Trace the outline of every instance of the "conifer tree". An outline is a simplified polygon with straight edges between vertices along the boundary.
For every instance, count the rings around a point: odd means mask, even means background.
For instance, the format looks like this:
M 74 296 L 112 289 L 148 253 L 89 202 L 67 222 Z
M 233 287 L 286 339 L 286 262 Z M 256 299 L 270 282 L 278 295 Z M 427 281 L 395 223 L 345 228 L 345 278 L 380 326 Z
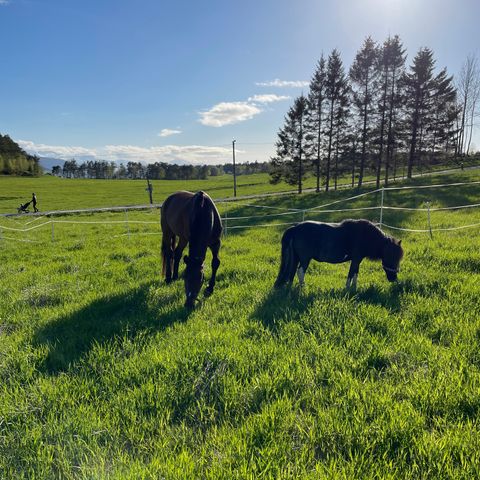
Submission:
M 310 89 L 308 99 L 307 128 L 309 132 L 308 139 L 310 148 L 312 152 L 312 156 L 315 168 L 316 182 L 316 191 L 320 192 L 321 176 L 321 160 L 323 152 L 322 135 L 322 130 L 324 126 L 325 119 L 325 115 L 324 111 L 326 102 L 326 64 L 323 53 L 310 83 Z
M 325 191 L 329 190 L 332 156 L 335 157 L 335 141 L 337 137 L 337 131 L 343 123 L 339 121 L 339 115 L 341 118 L 341 111 L 344 111 L 345 105 L 348 101 L 349 86 L 347 78 L 345 74 L 343 64 L 338 50 L 334 49 L 328 59 L 326 74 L 325 93 L 325 97 L 327 104 L 327 113 L 325 129 L 325 136 L 327 147 L 326 157 L 327 157 L 325 173 Z
M 397 133 L 396 122 L 401 105 L 401 92 L 399 84 L 399 80 L 403 74 L 405 59 L 405 52 L 398 36 L 394 36 L 387 39 L 383 44 L 379 53 L 377 67 L 379 82 L 379 93 L 378 112 L 379 116 L 378 135 L 378 150 L 376 166 L 376 185 L 378 189 L 380 185 L 382 163 L 385 163 L 385 185 L 388 184 L 389 175 Z M 384 159 L 385 145 L 386 149 L 385 162 Z
M 353 97 L 353 103 L 357 110 L 357 113 L 362 122 L 361 143 L 361 156 L 358 183 L 359 189 L 363 182 L 364 171 L 367 153 L 367 144 L 369 139 L 372 126 L 372 116 L 374 112 L 374 102 L 377 91 L 376 89 L 378 56 L 379 54 L 378 47 L 371 37 L 367 37 L 362 47 L 358 52 L 350 69 L 350 79 L 352 83 Z
M 306 147 L 308 143 L 306 139 L 308 132 L 305 127 L 305 121 L 307 110 L 307 102 L 306 98 L 303 94 L 295 100 L 294 104 L 287 113 L 284 125 L 279 131 L 276 146 L 276 155 L 271 160 L 272 165 L 271 178 L 271 183 L 279 183 L 283 178 L 289 185 L 298 185 L 298 193 L 302 193 L 304 180 L 307 172 L 307 161 L 310 156 Z
M 403 81 L 405 88 L 405 103 L 407 120 L 409 128 L 408 135 L 409 147 L 408 166 L 407 177 L 411 178 L 415 160 L 419 165 L 421 161 L 420 154 L 425 150 L 432 133 L 436 131 L 434 122 L 439 122 L 441 118 L 445 119 L 448 110 L 447 106 L 451 105 L 455 98 L 455 91 L 452 84 L 452 77 L 448 77 L 445 69 L 434 77 L 434 69 L 435 63 L 432 50 L 428 48 L 421 48 L 415 57 L 408 73 L 404 74 Z M 444 106 L 440 106 L 443 102 Z

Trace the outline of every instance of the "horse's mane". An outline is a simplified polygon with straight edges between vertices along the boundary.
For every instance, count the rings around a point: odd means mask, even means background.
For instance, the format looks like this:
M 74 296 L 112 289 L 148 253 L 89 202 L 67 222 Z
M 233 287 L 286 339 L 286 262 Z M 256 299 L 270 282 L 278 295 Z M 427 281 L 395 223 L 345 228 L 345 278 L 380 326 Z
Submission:
M 341 222 L 340 225 L 349 228 L 349 226 L 362 226 L 364 229 L 364 233 L 368 234 L 368 238 L 364 238 L 367 242 L 374 243 L 378 246 L 387 242 L 397 246 L 400 250 L 403 258 L 403 249 L 401 246 L 401 242 L 396 239 L 392 236 L 385 233 L 376 225 L 372 222 L 368 220 L 364 219 L 346 219 Z

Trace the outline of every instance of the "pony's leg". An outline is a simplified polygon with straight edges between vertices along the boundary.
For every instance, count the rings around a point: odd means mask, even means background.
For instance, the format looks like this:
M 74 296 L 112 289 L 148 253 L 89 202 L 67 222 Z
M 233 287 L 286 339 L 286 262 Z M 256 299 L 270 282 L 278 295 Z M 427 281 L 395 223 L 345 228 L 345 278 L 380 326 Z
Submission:
M 349 289 L 351 286 L 353 290 L 356 290 L 357 285 L 357 281 L 360 263 L 361 261 L 356 260 L 352 260 L 351 263 L 348 275 L 346 284 L 346 288 Z
M 165 271 L 165 279 L 167 284 L 171 283 L 172 279 L 172 272 L 173 250 L 173 246 L 175 242 L 175 238 L 173 235 L 169 235 L 164 233 L 162 244 L 162 251 L 164 259 Z
M 300 261 L 300 263 L 297 269 L 297 274 L 299 282 L 299 286 L 302 287 L 304 286 L 304 277 L 310 261 L 309 260 L 307 261 Z
M 213 292 L 216 281 L 216 274 L 218 269 L 220 265 L 220 260 L 218 256 L 221 243 L 219 239 L 218 241 L 210 246 L 210 249 L 212 253 L 212 275 L 210 279 L 209 283 L 205 291 L 205 295 L 208 296 L 212 294 Z
M 181 261 L 183 251 L 188 242 L 187 240 L 181 237 L 180 236 L 179 241 L 174 253 L 174 258 L 173 275 L 172 280 L 177 280 L 178 278 L 178 274 L 180 259 Z

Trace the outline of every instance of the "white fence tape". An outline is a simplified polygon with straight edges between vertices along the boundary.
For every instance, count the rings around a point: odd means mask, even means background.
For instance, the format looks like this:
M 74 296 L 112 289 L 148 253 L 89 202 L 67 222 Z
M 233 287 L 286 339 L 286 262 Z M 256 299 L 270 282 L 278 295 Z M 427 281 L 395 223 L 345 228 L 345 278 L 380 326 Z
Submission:
M 479 185 L 480 181 L 435 185 L 392 187 L 377 189 L 317 206 L 305 209 L 299 209 L 246 204 L 245 207 L 283 210 L 282 212 L 262 215 L 240 216 L 234 217 L 225 215 L 222 219 L 225 223 L 225 230 L 236 229 L 271 227 L 293 225 L 299 222 L 291 222 L 253 225 L 229 225 L 232 221 L 260 219 L 291 215 L 302 214 L 302 221 L 306 215 L 314 214 L 376 210 L 409 211 L 428 212 L 467 209 L 480 207 L 480 203 L 446 207 L 400 207 L 383 205 L 377 206 L 336 209 L 324 209 L 327 207 L 354 200 L 379 192 L 412 189 L 422 189 L 474 185 Z M 0 233 L 2 230 L 25 233 L 52 224 L 68 224 L 124 225 L 136 224 L 141 225 L 159 225 L 159 221 L 149 221 L 131 220 L 127 218 L 123 220 L 92 221 L 82 220 L 48 220 L 27 228 L 17 228 L 0 225 Z M 381 221 L 378 226 L 402 231 L 424 233 L 434 231 L 449 231 L 477 227 L 480 223 L 447 228 L 412 229 L 394 226 L 386 224 Z M 124 211 L 134 209 L 157 208 L 161 205 L 156 205 L 125 207 L 116 207 L 109 209 L 77 210 L 48 212 L 54 214 L 89 213 L 95 212 L 102 213 L 110 211 Z M 38 216 L 23 225 L 26 226 L 45 219 L 45 212 L 42 216 Z M 158 235 L 162 232 L 135 232 L 135 234 L 152 235 Z M 1 239 L 18 240 L 11 237 L 0 236 Z M 115 236 L 127 236 L 131 232 Z M 32 240 L 22 240 L 28 242 L 37 242 Z

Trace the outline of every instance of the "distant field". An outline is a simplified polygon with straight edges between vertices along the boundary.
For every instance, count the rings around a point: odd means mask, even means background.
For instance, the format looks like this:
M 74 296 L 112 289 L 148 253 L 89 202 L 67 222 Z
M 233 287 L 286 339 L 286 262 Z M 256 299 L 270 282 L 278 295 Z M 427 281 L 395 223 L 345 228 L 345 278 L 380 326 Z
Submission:
M 184 289 L 181 281 L 167 287 L 160 279 L 158 212 L 129 212 L 128 220 L 153 221 L 149 224 L 105 224 L 125 219 L 123 212 L 58 218 L 95 224 L 55 224 L 53 243 L 50 225 L 25 233 L 1 230 L 0 249 L 0 479 L 158 479 L 409 479 L 480 478 L 480 228 L 428 234 L 389 232 L 402 239 L 406 254 L 397 285 L 388 283 L 379 263 L 362 262 L 356 294 L 344 291 L 348 265 L 311 264 L 304 289 L 272 291 L 279 264 L 280 237 L 286 227 L 234 228 L 298 221 L 303 214 L 236 220 L 232 217 L 275 213 L 251 205 L 305 209 L 355 194 L 347 191 L 326 195 L 306 194 L 219 205 L 230 227 L 222 247 L 217 290 L 200 308 L 189 314 L 183 309 Z M 30 191 L 33 184 L 41 201 L 58 207 L 97 206 L 145 202 L 144 182 L 74 181 L 45 179 L 0 179 L 3 212 L 15 189 Z M 386 192 L 383 204 L 406 207 L 439 207 L 480 203 L 480 185 Z M 435 212 L 430 216 L 434 228 L 480 223 L 480 208 Z M 398 227 L 426 229 L 427 212 L 384 210 L 384 222 Z M 480 181 L 477 171 L 415 179 L 414 184 Z M 348 217 L 378 218 L 378 210 L 306 214 L 306 218 L 335 221 Z M 0 218 L 0 225 L 18 228 L 41 224 L 42 218 Z M 379 206 L 380 194 L 371 194 L 337 208 Z M 163 184 L 154 184 L 158 202 Z M 177 184 L 171 189 L 196 187 Z
M 0 213 L 14 213 L 20 204 L 30 200 L 33 192 L 37 195 L 39 209 L 43 211 L 132 205 L 138 205 L 150 203 L 145 180 L 103 180 L 67 179 L 48 176 L 36 178 L 0 176 Z M 153 187 L 153 198 L 155 203 L 160 203 L 170 194 L 179 190 L 188 190 L 193 191 L 204 190 L 214 198 L 233 197 L 233 178 L 230 174 L 216 177 L 210 177 L 206 180 L 157 180 L 152 181 Z M 277 185 L 270 184 L 268 174 L 254 174 L 237 177 L 237 196 L 286 191 L 297 191 L 295 188 L 283 182 Z M 305 182 L 304 188 L 313 188 L 317 185 L 315 177 L 309 177 Z M 348 183 L 350 178 L 344 177 L 338 183 Z M 369 174 L 364 181 L 372 180 L 374 178 Z

